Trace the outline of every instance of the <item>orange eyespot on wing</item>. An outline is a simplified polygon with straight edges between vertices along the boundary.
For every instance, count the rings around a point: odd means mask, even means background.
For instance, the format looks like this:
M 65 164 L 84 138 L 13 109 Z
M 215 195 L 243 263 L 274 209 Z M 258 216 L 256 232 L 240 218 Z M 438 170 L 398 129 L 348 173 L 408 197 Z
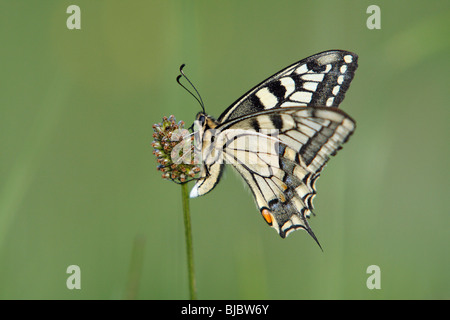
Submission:
M 273 219 L 272 215 L 268 209 L 264 208 L 261 212 L 262 215 L 266 222 L 270 225 L 272 225 Z

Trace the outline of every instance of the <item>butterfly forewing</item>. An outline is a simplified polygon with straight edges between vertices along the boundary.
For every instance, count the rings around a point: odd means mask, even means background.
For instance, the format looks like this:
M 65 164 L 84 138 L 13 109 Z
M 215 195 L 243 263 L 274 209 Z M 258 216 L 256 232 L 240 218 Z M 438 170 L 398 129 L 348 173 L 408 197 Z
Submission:
M 296 106 L 319 106 L 338 107 L 343 99 L 356 70 L 358 58 L 356 54 L 347 51 L 337 50 L 333 50 L 320 53 L 302 60 L 286 68 L 265 80 L 246 93 L 222 113 L 218 120 L 221 123 L 247 115 L 269 109 Z

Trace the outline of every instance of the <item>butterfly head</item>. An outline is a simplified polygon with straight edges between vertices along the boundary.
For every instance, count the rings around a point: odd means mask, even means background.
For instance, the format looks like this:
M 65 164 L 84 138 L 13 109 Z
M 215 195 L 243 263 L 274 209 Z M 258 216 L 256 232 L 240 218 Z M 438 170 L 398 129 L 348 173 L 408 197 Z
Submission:
M 204 112 L 199 112 L 196 117 L 196 122 L 198 126 L 203 132 L 209 129 L 213 129 L 217 127 L 218 123 L 215 119 Z

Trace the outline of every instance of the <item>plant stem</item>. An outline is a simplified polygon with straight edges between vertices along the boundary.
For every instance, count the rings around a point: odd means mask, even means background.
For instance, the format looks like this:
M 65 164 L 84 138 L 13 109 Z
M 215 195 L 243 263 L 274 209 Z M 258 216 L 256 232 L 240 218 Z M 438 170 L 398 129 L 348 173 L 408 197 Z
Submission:
M 181 183 L 182 195 L 182 200 L 184 221 L 185 231 L 186 244 L 187 262 L 188 270 L 189 284 L 190 300 L 196 300 L 197 298 L 196 292 L 195 277 L 194 269 L 193 252 L 192 237 L 190 216 L 189 199 L 188 191 L 187 187 L 187 183 Z

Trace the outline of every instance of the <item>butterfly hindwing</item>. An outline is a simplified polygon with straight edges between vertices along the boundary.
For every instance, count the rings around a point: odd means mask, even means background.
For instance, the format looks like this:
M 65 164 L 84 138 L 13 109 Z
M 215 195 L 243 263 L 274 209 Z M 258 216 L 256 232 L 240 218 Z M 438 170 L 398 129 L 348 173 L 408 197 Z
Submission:
M 244 117 L 240 120 L 236 120 L 219 134 L 217 149 L 223 150 L 225 162 L 233 165 L 238 171 L 248 184 L 253 193 L 258 207 L 264 218 L 283 238 L 292 231 L 301 228 L 305 229 L 316 239 L 306 220 L 310 215 L 313 209 L 312 201 L 316 193 L 315 183 L 330 156 L 335 154 L 347 140 L 355 128 L 355 123 L 348 115 L 336 108 L 316 107 L 309 107 L 299 108 L 291 107 L 286 109 L 268 110 L 255 116 Z M 269 131 L 267 135 L 262 134 L 251 127 L 250 122 Z

